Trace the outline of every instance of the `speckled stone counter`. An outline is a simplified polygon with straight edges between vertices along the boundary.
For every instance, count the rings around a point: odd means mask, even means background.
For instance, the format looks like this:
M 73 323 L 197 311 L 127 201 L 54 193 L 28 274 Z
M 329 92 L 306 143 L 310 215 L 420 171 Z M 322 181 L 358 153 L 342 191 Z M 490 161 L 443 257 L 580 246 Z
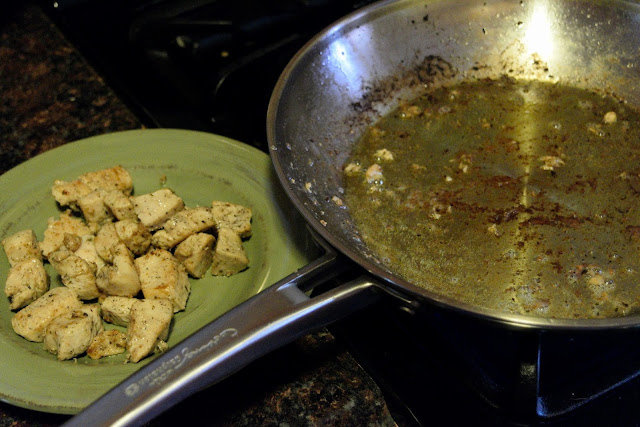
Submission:
M 0 174 L 38 154 L 71 141 L 109 132 L 138 128 L 142 125 L 132 112 L 128 109 L 37 6 L 13 5 L 0 20 Z M 259 360 L 238 374 L 218 385 L 199 393 L 153 421 L 150 425 L 173 425 L 177 422 L 213 425 L 362 425 L 386 426 L 394 424 L 380 390 L 340 343 L 326 329 L 307 336 Z M 69 417 L 31 411 L 0 402 L 0 427 L 31 425 L 42 426 L 59 425 Z
M 138 120 L 118 99 L 97 74 L 93 71 L 40 10 L 35 7 L 27 7 L 14 10 L 10 15 L 3 17 L 0 40 L 0 172 L 3 172 L 35 155 L 68 142 L 103 133 L 140 127 Z

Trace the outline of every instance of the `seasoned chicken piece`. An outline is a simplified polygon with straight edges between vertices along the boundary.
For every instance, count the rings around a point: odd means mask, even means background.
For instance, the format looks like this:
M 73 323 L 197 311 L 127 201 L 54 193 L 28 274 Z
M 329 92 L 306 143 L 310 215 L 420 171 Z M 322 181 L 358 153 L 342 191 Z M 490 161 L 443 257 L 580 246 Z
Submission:
M 42 256 L 38 243 L 37 238 L 33 230 L 27 229 L 15 233 L 3 239 L 1 243 L 7 256 L 9 262 L 11 266 L 28 259 L 35 258 L 41 260 Z
M 46 327 L 44 333 L 44 349 L 53 354 L 57 354 L 58 360 L 67 360 L 78 356 L 86 352 L 93 340 L 103 329 L 102 321 L 100 315 L 100 308 L 98 304 L 88 304 L 81 307 L 62 314 L 52 319 Z
M 9 299 L 11 310 L 16 310 L 26 306 L 34 301 L 49 290 L 49 278 L 45 270 L 42 260 L 35 258 L 31 258 L 20 262 L 11 267 L 8 273 L 5 285 L 5 293 Z
M 129 220 L 122 220 L 114 223 L 117 235 L 122 242 L 137 256 L 144 254 L 151 244 L 151 234 L 143 224 L 135 220 L 127 219 Z
M 127 327 L 129 323 L 131 307 L 136 300 L 136 298 L 117 296 L 107 296 L 101 303 L 101 310 L 103 319 L 109 323 L 120 326 Z
M 52 189 L 52 194 L 55 200 L 62 206 L 68 206 L 75 210 L 79 210 L 76 204 L 77 200 L 87 195 L 93 191 L 91 187 L 84 183 L 77 180 L 69 182 L 61 180 L 55 180 Z
M 107 223 L 97 233 L 94 240 L 94 245 L 97 253 L 104 261 L 111 262 L 113 257 L 112 255 L 111 248 L 122 242 L 121 241 L 116 230 L 115 223 Z
M 66 249 L 62 249 L 50 254 L 49 261 L 56 271 L 60 274 L 62 283 L 75 291 L 80 299 L 85 300 L 90 300 L 98 297 L 100 292 L 96 284 L 96 279 L 95 274 L 97 265 L 88 263 L 88 262 Z
M 106 261 L 111 262 L 112 258 L 111 252 L 113 247 L 119 243 L 123 242 L 135 255 L 140 255 L 146 252 L 151 244 L 151 234 L 142 223 L 135 220 L 126 219 L 112 223 L 105 224 L 97 233 L 94 243 L 98 254 Z
M 190 292 L 190 284 L 185 267 L 177 261 L 169 251 L 161 249 L 154 249 L 141 257 L 137 258 L 135 262 L 139 275 L 142 291 L 145 298 L 154 299 L 167 299 L 172 302 L 174 312 L 180 311 L 185 309 L 187 300 Z
M 72 252 L 77 251 L 81 247 L 82 243 L 82 238 L 74 234 L 68 233 L 64 233 L 63 242 L 62 246 L 68 250 Z M 91 235 L 86 235 L 89 236 Z
M 138 196 L 133 198 L 133 202 L 136 213 L 139 219 L 145 227 L 152 231 L 159 228 L 170 218 L 184 208 L 184 204 L 183 200 L 168 188 L 164 188 L 151 193 Z
M 178 245 L 175 250 L 174 255 L 179 262 L 184 265 L 188 273 L 192 276 L 198 278 L 203 277 L 211 265 L 213 257 L 213 245 L 216 238 L 212 235 L 204 233 L 197 233 L 190 236 Z
M 94 172 L 89 172 L 82 175 L 77 180 L 85 184 L 93 190 L 101 189 L 108 190 L 118 190 L 128 195 L 131 194 L 133 187 L 133 181 L 128 171 L 121 166 L 117 166 L 110 168 L 101 170 Z
M 39 245 L 42 252 L 43 256 L 48 258 L 51 253 L 60 249 L 63 245 L 64 237 L 65 233 L 75 234 L 81 237 L 92 233 L 88 226 L 79 218 L 72 215 L 70 210 L 63 211 L 58 219 L 49 218 L 47 228 L 44 232 L 44 239 Z
M 130 174 L 123 168 L 118 166 L 111 168 L 84 174 L 74 181 L 68 182 L 60 180 L 56 180 L 52 188 L 52 194 L 55 200 L 62 206 L 68 206 L 75 210 L 80 209 L 77 205 L 78 200 L 92 192 L 99 189 L 109 190 L 117 190 L 131 195 L 133 184 Z
M 84 235 L 80 240 L 80 244 L 74 252 L 78 256 L 86 261 L 91 265 L 92 263 L 96 265 L 96 271 L 100 271 L 105 264 L 105 262 L 100 256 L 97 252 L 95 244 L 95 236 L 91 235 Z
M 124 243 L 120 243 L 112 248 L 113 259 L 113 265 L 106 265 L 99 271 L 96 277 L 96 285 L 101 292 L 107 295 L 132 297 L 138 294 L 141 290 L 141 286 L 136 267 L 134 263 L 134 257 Z
M 106 191 L 103 198 L 105 204 L 113 216 L 118 220 L 132 219 L 137 221 L 137 217 L 133 203 L 130 197 L 118 190 L 112 190 L 110 191 Z
M 169 249 L 180 243 L 189 236 L 196 233 L 201 232 L 216 226 L 216 221 L 211 208 L 201 207 L 197 207 L 180 211 L 164 223 L 162 230 L 158 230 L 152 237 L 152 244 L 158 248 Z
M 15 314 L 11 321 L 14 331 L 19 335 L 30 341 L 38 342 L 42 342 L 44 337 L 44 331 L 49 322 L 59 315 L 83 306 L 76 293 L 72 289 L 65 287 L 57 287 L 50 290 L 35 301 Z
M 251 222 L 252 212 L 250 208 L 241 205 L 220 201 L 212 201 L 212 212 L 216 221 L 217 229 L 228 228 L 233 230 L 242 238 L 247 238 L 252 234 Z
M 144 300 L 138 300 L 132 305 L 130 322 L 127 331 L 127 348 L 128 354 L 127 359 L 133 362 L 137 362 L 151 353 L 168 338 L 169 328 L 173 315 L 172 304 L 169 300 L 163 299 L 146 299 Z
M 248 268 L 249 260 L 245 250 L 242 245 L 242 241 L 239 235 L 234 230 L 222 228 L 218 232 L 218 237 L 213 257 L 212 268 L 212 274 L 218 276 L 229 276 Z
M 79 199 L 77 204 L 81 211 L 87 224 L 93 233 L 97 232 L 101 226 L 108 222 L 111 222 L 114 218 L 110 211 L 105 204 L 104 201 L 106 190 L 98 189 Z
M 111 330 L 104 330 L 95 337 L 86 351 L 87 355 L 92 359 L 98 359 L 123 353 L 126 351 L 126 333 L 113 329 Z

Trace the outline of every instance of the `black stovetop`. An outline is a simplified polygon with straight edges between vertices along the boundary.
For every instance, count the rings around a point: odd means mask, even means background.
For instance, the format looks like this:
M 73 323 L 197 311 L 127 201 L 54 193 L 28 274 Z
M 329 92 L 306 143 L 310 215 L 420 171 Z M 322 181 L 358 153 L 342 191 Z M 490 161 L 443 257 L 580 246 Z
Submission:
M 380 385 L 399 425 L 586 425 L 633 425 L 640 421 L 640 382 L 635 377 L 640 370 L 640 346 L 637 334 L 621 336 L 614 334 L 580 336 L 532 334 L 500 328 L 494 333 L 439 312 L 410 313 L 394 304 L 383 303 L 332 326 L 334 333 L 348 343 L 355 357 Z M 41 4 L 122 99 L 147 126 L 201 130 L 237 139 L 266 151 L 266 111 L 271 92 L 280 74 L 294 53 L 316 33 L 340 17 L 373 1 L 367 0 L 58 0 Z
M 413 312 L 391 300 L 383 301 L 332 326 L 331 331 L 348 346 L 351 352 L 383 390 L 395 419 L 401 425 L 429 426 L 436 425 L 539 426 L 640 425 L 640 381 L 637 377 L 640 372 L 640 334 L 636 331 L 568 333 L 544 333 L 490 324 L 435 308 Z
M 373 1 L 368 0 L 121 0 L 49 0 L 41 4 L 92 64 L 147 126 L 201 130 L 224 135 L 253 145 L 266 151 L 266 110 L 271 93 L 280 74 L 296 51 L 315 34 L 338 18 Z

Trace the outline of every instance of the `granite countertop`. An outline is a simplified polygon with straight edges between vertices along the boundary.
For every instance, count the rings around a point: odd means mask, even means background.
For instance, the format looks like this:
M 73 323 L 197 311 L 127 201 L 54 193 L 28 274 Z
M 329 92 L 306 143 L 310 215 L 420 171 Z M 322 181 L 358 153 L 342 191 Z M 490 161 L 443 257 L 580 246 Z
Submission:
M 0 174 L 38 154 L 71 141 L 105 133 L 143 127 L 138 119 L 90 66 L 59 30 L 37 6 L 16 2 L 0 20 Z M 190 398 L 151 423 L 151 425 L 168 425 L 177 422 L 201 421 L 204 415 L 210 425 L 395 425 L 381 391 L 340 342 L 327 329 L 306 336 L 259 360 L 231 378 Z M 69 416 L 35 412 L 0 402 L 0 427 L 30 425 L 45 426 L 62 424 Z

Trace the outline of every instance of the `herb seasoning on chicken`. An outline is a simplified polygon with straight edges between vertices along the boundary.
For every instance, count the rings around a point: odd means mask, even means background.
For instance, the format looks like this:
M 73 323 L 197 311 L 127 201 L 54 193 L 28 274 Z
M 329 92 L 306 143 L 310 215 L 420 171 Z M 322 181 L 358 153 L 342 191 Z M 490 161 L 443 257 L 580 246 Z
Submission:
M 86 353 L 92 360 L 127 352 L 126 360 L 134 362 L 166 348 L 174 312 L 185 310 L 191 289 L 190 277 L 201 278 L 209 271 L 211 275 L 232 275 L 247 268 L 249 261 L 242 242 L 251 236 L 251 208 L 213 199 L 210 207 L 187 207 L 182 199 L 170 189 L 164 188 L 148 194 L 133 196 L 133 182 L 126 168 L 117 167 L 86 173 L 71 182 L 55 180 L 51 194 L 63 210 L 58 218 L 50 218 L 44 232 L 44 239 L 39 243 L 33 230 L 26 229 L 6 237 L 1 241 L 11 267 L 4 290 L 15 313 L 11 323 L 15 332 L 30 341 L 44 342 L 44 349 L 56 355 L 59 360 L 73 359 Z M 49 290 L 50 281 L 43 263 L 48 262 L 58 274 L 62 285 Z

